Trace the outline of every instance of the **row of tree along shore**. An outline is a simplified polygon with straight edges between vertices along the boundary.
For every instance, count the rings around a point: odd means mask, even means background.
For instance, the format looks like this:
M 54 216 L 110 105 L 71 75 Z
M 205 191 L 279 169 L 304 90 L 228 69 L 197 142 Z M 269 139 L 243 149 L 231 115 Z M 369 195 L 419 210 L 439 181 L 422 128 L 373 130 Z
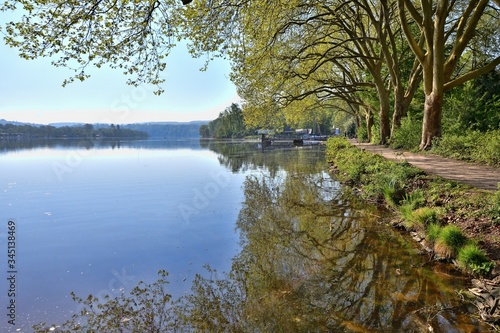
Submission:
M 108 138 L 119 138 L 142 139 L 148 138 L 148 133 L 125 128 L 123 128 L 119 125 L 112 124 L 106 128 L 94 128 L 94 126 L 90 124 L 86 124 L 82 126 L 69 126 L 57 127 L 49 125 L 41 125 L 37 126 L 26 124 L 21 125 L 5 124 L 0 124 L 0 139 L 23 138 Z
M 444 103 L 448 112 L 444 114 L 442 118 L 444 131 L 442 136 L 434 141 L 430 152 L 441 156 L 500 167 L 500 71 L 494 71 L 489 74 L 465 84 L 446 96 Z M 250 137 L 258 133 L 257 129 L 248 124 L 247 113 L 238 105 L 234 103 L 228 107 L 215 119 L 199 126 L 199 134 L 201 138 L 237 138 Z M 341 112 L 330 111 L 313 120 L 296 123 L 301 128 L 310 129 L 314 134 L 327 135 L 334 134 L 351 138 L 356 137 L 361 142 L 376 142 L 374 136 L 370 137 L 364 126 L 357 126 L 352 116 Z M 421 115 L 415 113 L 403 119 L 400 127 L 394 132 L 389 145 L 393 148 L 413 151 L 418 150 L 421 138 Z M 269 127 L 270 133 L 282 133 L 287 124 L 284 120 Z M 336 131 L 332 133 L 335 126 Z
M 236 138 L 242 138 L 252 136 L 258 134 L 258 129 L 247 124 L 244 112 L 238 104 L 233 103 L 233 104 L 220 113 L 218 117 L 206 124 L 202 124 L 199 129 L 199 134 L 201 138 L 215 138 L 219 139 Z M 297 124 L 302 127 L 310 129 L 310 132 L 321 135 L 327 135 L 332 134 L 332 126 L 334 118 L 330 115 L 313 121 L 304 121 Z M 277 133 L 284 133 L 285 129 L 289 126 L 283 121 L 279 123 L 276 123 L 272 128 L 268 129 L 268 132 Z

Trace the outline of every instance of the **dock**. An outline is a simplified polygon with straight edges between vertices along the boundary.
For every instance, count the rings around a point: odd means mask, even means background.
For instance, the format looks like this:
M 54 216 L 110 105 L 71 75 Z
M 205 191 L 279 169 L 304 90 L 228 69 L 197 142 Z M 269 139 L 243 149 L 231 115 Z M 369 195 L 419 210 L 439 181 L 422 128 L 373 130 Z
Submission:
M 297 147 L 315 145 L 321 144 L 323 142 L 329 137 L 327 136 L 314 136 L 309 138 L 305 138 L 301 135 L 280 135 L 266 136 L 265 134 L 261 134 L 261 142 L 262 148 L 275 147 Z

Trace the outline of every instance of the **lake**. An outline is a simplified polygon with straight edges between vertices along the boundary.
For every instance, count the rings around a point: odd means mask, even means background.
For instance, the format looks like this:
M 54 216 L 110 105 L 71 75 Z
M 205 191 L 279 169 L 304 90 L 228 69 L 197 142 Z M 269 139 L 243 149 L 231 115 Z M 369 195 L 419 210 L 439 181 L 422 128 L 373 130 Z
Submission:
M 213 318 L 236 317 L 231 327 L 244 331 L 326 331 L 351 332 L 426 331 L 430 325 L 437 332 L 472 332 L 485 328 L 473 318 L 474 309 L 462 305 L 456 291 L 467 287 L 465 278 L 446 265 L 431 264 L 407 236 L 388 228 L 386 213 L 362 203 L 326 172 L 327 168 L 322 147 L 264 150 L 249 142 L 151 141 L 130 141 L 47 140 L 38 142 L 2 142 L 0 149 L 0 217 L 1 265 L 5 268 L 0 291 L 3 315 L 0 324 L 0 332 L 31 332 L 31 326 L 39 322 L 60 323 L 82 308 L 72 300 L 71 291 L 80 296 L 117 296 L 128 292 L 141 281 L 156 281 L 160 269 L 168 270 L 168 292 L 176 299 L 194 293 L 190 300 L 196 299 L 210 308 L 211 301 L 192 289 L 194 279 L 210 279 L 216 269 L 220 285 L 233 286 L 239 295 L 221 293 L 233 301 L 220 308 Z M 185 330 L 197 330 L 195 319 Z M 16 250 L 9 258 L 8 247 Z

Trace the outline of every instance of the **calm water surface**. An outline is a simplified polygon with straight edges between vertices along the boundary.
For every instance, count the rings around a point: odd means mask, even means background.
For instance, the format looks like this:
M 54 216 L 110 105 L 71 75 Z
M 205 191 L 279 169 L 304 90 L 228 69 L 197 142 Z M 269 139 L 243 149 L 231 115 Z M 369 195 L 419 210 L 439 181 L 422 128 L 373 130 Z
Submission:
M 38 144 L 3 144 L 0 151 L 0 238 L 3 250 L 0 254 L 1 267 L 7 267 L 7 221 L 14 221 L 16 226 L 16 326 L 9 325 L 6 308 L 10 301 L 7 283 L 1 283 L 0 332 L 30 332 L 31 325 L 40 321 L 61 322 L 79 309 L 69 294 L 73 291 L 78 295 L 115 296 L 128 291 L 140 281 L 155 281 L 159 268 L 169 271 L 169 292 L 176 298 L 189 293 L 195 274 L 207 275 L 206 264 L 220 272 L 232 272 L 231 277 L 222 276 L 224 283 L 239 286 L 244 294 L 227 295 L 233 309 L 222 308 L 216 316 L 226 316 L 238 309 L 238 327 L 245 331 L 272 332 L 276 331 L 401 332 L 425 332 L 431 325 L 435 332 L 472 332 L 484 329 L 459 302 L 455 290 L 465 288 L 464 279 L 448 269 L 427 264 L 426 256 L 419 254 L 407 238 L 386 227 L 383 213 L 359 203 L 325 172 L 324 154 L 317 148 L 268 151 L 262 152 L 252 143 L 201 143 L 197 141 L 77 142 L 67 140 L 62 142 L 49 141 Z
M 129 289 L 142 280 L 151 280 L 157 278 L 157 271 L 163 268 L 169 271 L 174 295 L 188 291 L 193 277 L 207 262 L 220 270 L 228 270 L 233 256 L 239 251 L 238 236 L 233 227 L 243 198 L 241 187 L 247 172 L 233 172 L 219 163 L 218 154 L 191 143 L 183 145 L 173 142 L 141 144 L 125 144 L 121 146 L 85 147 L 83 142 L 77 147 L 55 146 L 4 152 L 0 157 L 0 215 L 2 219 L 3 266 L 7 259 L 5 244 L 8 219 L 16 221 L 17 243 L 17 329 L 41 320 L 52 322 L 67 316 L 67 312 L 77 309 L 69 294 L 73 290 L 79 295 L 117 294 L 123 289 Z M 2 305 L 7 303 L 7 290 L 4 286 Z M 3 314 L 1 322 L 2 332 L 8 325 Z

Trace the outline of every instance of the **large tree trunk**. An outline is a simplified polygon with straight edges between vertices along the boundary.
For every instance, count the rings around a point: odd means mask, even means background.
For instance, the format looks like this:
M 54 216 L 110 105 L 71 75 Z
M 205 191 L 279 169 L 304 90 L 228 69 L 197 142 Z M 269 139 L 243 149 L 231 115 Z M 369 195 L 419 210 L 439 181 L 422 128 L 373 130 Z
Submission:
M 372 130 L 374 123 L 373 115 L 371 111 L 369 109 L 367 115 L 366 113 L 366 118 L 367 134 L 368 142 L 371 142 L 372 140 Z
M 401 122 L 403 118 L 407 116 L 407 112 L 415 94 L 422 80 L 422 66 L 416 61 L 415 61 L 408 81 L 408 85 L 405 91 L 401 83 L 394 87 L 394 111 L 391 131 L 391 135 L 394 135 L 395 131 L 401 126 Z
M 432 146 L 432 142 L 434 138 L 441 136 L 441 122 L 442 114 L 443 94 L 436 94 L 433 92 L 428 95 L 426 95 L 425 102 L 423 122 L 422 133 L 422 137 L 420 147 L 421 150 L 428 149 Z
M 431 50 L 428 50 L 425 61 L 422 65 L 425 97 L 425 102 L 422 129 L 422 135 L 420 147 L 421 150 L 426 150 L 431 148 L 433 139 L 441 136 L 441 124 L 444 90 L 444 86 L 445 38 L 444 29 L 446 18 L 446 10 L 448 1 L 444 0 L 438 2 L 434 19 L 433 29 L 429 33 L 432 37 L 427 36 L 427 44 L 432 40 Z
M 402 118 L 406 116 L 407 108 L 407 106 L 405 106 L 404 99 L 404 93 L 403 91 L 400 87 L 396 86 L 394 88 L 394 111 L 393 115 L 392 122 L 391 134 L 394 134 L 395 130 L 399 128 L 401 126 L 401 122 Z
M 387 93 L 385 96 L 381 97 L 380 114 L 380 140 L 379 144 L 383 145 L 387 144 L 389 139 L 390 139 L 391 134 L 391 130 L 389 118 L 389 112 L 390 108 L 389 103 L 389 97 Z
M 371 73 L 374 77 L 374 81 L 377 91 L 379 99 L 379 114 L 380 136 L 380 140 L 379 144 L 383 145 L 387 144 L 390 137 L 390 126 L 389 115 L 390 107 L 389 94 L 387 90 L 385 89 L 384 82 L 380 73 L 380 70 L 376 73 Z

